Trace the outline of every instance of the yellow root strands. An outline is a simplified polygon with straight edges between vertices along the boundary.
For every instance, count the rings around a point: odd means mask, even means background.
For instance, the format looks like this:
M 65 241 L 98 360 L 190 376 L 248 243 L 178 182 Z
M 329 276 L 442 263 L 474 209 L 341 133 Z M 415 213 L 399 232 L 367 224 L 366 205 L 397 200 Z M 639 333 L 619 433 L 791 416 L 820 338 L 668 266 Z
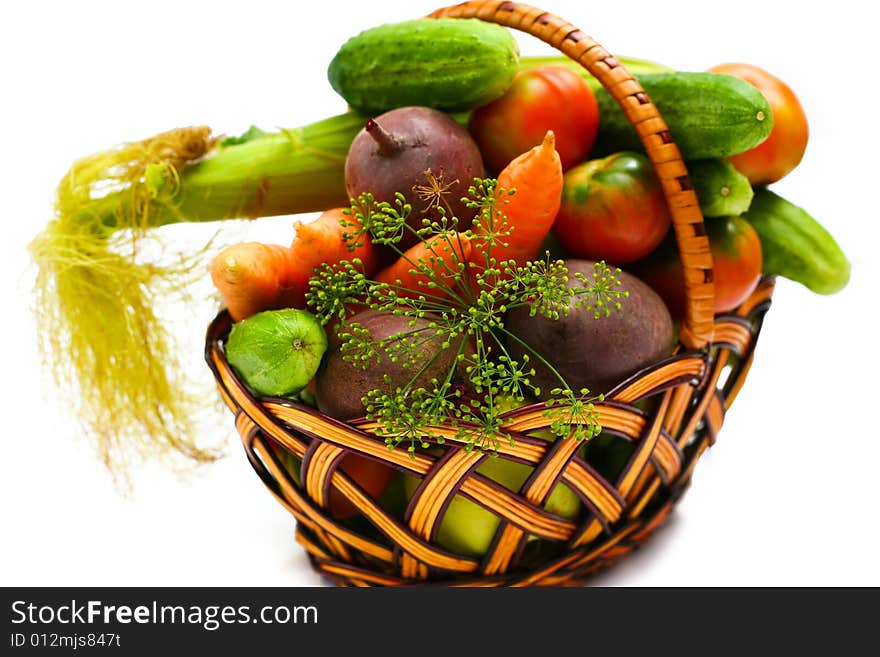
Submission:
M 194 441 L 191 422 L 197 402 L 171 369 L 175 341 L 154 312 L 156 298 L 182 292 L 194 273 L 191 260 L 171 265 L 141 264 L 136 259 L 140 242 L 151 222 L 151 212 L 174 196 L 178 172 L 189 162 L 203 156 L 213 144 L 208 128 L 184 128 L 92 156 L 76 162 L 59 185 L 55 217 L 29 247 L 37 267 L 35 308 L 38 322 L 40 347 L 59 384 L 73 382 L 79 387 L 68 393 L 107 467 L 124 481 L 129 463 L 136 458 L 165 458 L 175 452 L 200 462 L 217 458 L 217 450 L 200 448 Z M 109 214 L 93 210 L 104 199 L 114 199 L 115 211 Z

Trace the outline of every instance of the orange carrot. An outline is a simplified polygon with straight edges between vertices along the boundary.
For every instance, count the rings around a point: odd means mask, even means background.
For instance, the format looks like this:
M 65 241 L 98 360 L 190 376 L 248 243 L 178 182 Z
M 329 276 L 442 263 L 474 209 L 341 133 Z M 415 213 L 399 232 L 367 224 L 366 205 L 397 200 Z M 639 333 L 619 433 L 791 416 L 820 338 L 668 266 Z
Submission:
M 345 260 L 361 259 L 363 272 L 369 276 L 379 268 L 380 256 L 366 235 L 362 237 L 362 245 L 350 252 L 343 239 L 343 233 L 350 231 L 341 225 L 342 207 L 326 211 L 312 222 L 304 223 L 298 221 L 294 223 L 295 236 L 290 247 L 262 244 L 254 242 L 236 244 L 224 250 L 214 259 L 211 269 L 212 280 L 226 302 L 233 320 L 238 321 L 260 311 L 281 308 L 305 308 L 309 279 L 314 275 L 314 269 L 323 263 L 333 264 Z
M 292 307 L 304 308 L 309 279 L 313 276 L 315 268 L 323 263 L 333 264 L 345 260 L 351 261 L 357 258 L 362 261 L 364 273 L 370 277 L 379 267 L 381 257 L 377 249 L 371 244 L 369 234 L 361 237 L 362 245 L 350 252 L 343 238 L 344 233 L 352 232 L 354 228 L 344 228 L 340 222 L 343 217 L 343 208 L 335 208 L 326 211 L 315 220 L 307 223 L 295 222 L 294 227 L 296 234 L 291 246 L 293 261 L 290 282 L 297 294 Z
M 510 235 L 499 239 L 507 245 L 497 243 L 493 246 L 491 255 L 497 263 L 508 260 L 515 260 L 519 265 L 535 258 L 542 242 L 550 231 L 560 206 L 563 183 L 563 174 L 560 158 L 555 149 L 555 138 L 552 131 L 548 131 L 542 143 L 514 159 L 502 170 L 497 179 L 499 190 L 516 190 L 514 195 L 503 194 L 503 201 L 496 210 L 506 216 L 506 228 L 511 231 Z M 472 275 L 485 266 L 486 241 L 476 240 L 472 253 Z M 474 233 L 486 233 L 493 227 L 474 224 Z
M 225 249 L 214 258 L 211 267 L 211 276 L 215 286 L 223 296 L 232 319 L 238 321 L 261 311 L 286 307 L 291 290 L 284 274 L 289 271 L 289 264 L 291 260 L 291 251 L 288 247 L 277 245 L 269 245 L 256 242 L 246 242 L 233 245 Z
M 398 286 L 397 292 L 400 296 L 414 298 L 422 294 L 428 297 L 446 297 L 449 293 L 441 287 L 428 286 L 431 280 L 449 288 L 455 288 L 455 278 L 459 263 L 467 263 L 471 256 L 471 241 L 464 235 L 454 235 L 448 240 L 442 236 L 438 235 L 426 241 L 422 241 L 411 247 L 394 263 L 381 271 L 374 277 L 376 281 Z M 421 264 L 428 265 L 433 272 L 433 277 L 418 269 Z

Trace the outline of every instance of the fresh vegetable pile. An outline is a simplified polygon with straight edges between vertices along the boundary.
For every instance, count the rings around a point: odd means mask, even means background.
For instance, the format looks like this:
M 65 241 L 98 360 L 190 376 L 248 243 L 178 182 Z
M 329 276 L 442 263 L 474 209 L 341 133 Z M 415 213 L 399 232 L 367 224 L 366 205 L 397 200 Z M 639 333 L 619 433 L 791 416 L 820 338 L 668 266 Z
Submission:
M 156 268 L 135 261 L 136 243 L 148 230 L 168 223 L 321 211 L 317 220 L 295 223 L 289 246 L 241 242 L 215 255 L 209 273 L 234 323 L 225 345 L 226 359 L 256 397 L 287 397 L 343 422 L 362 420 L 393 449 L 436 451 L 451 434 L 472 449 L 491 451 L 506 440 L 505 414 L 522 405 L 542 403 L 549 427 L 536 438 L 577 440 L 601 473 L 612 479 L 631 454 L 603 434 L 594 405 L 623 381 L 674 352 L 684 311 L 685 282 L 662 188 L 634 130 L 616 102 L 581 69 L 564 58 L 520 58 L 515 41 L 506 29 L 471 19 L 421 19 L 367 30 L 345 43 L 329 65 L 329 82 L 352 109 L 303 128 L 272 133 L 253 128 L 240 137 L 216 139 L 205 129 L 181 130 L 92 156 L 76 164 L 61 186 L 57 217 L 33 245 L 47 345 L 61 374 L 81 380 L 85 414 L 109 463 L 126 434 L 141 433 L 160 446 L 201 459 L 212 457 L 187 440 L 190 409 L 168 368 L 171 338 L 152 312 L 156 281 L 182 285 L 191 267 Z M 753 292 L 762 276 L 785 276 L 821 294 L 833 294 L 847 284 L 850 265 L 833 239 L 808 213 L 766 188 L 796 167 L 808 143 L 806 115 L 785 83 L 752 65 L 725 65 L 708 72 L 678 72 L 650 62 L 624 60 L 663 115 L 685 159 L 703 213 L 712 251 L 716 314 L 733 311 Z M 499 518 L 460 495 L 444 515 L 437 542 L 451 551 L 470 556 L 486 554 Z M 419 482 L 371 460 L 350 454 L 339 467 L 388 507 L 404 507 Z M 527 465 L 492 458 L 478 472 L 517 491 L 533 472 Z M 547 498 L 545 509 L 564 518 L 576 518 L 582 509 L 579 497 L 561 482 Z M 327 504 L 335 519 L 357 521 L 355 508 L 334 490 Z M 84 310 L 97 305 L 112 324 L 98 327 Z M 300 463 L 278 448 L 283 462 L 298 482 Z
M 257 395 L 287 395 L 341 421 L 366 421 L 391 449 L 434 450 L 451 434 L 472 449 L 493 450 L 505 439 L 505 412 L 542 400 L 550 428 L 538 437 L 584 441 L 594 461 L 618 469 L 630 455 L 602 437 L 594 403 L 633 374 L 671 354 L 685 302 L 684 281 L 666 202 L 653 168 L 619 108 L 580 73 L 557 62 L 520 68 L 514 42 L 502 28 L 474 21 L 447 19 L 387 25 L 362 33 L 343 46 L 329 67 L 330 82 L 352 107 L 369 117 L 351 142 L 344 168 L 347 205 L 327 210 L 317 222 L 331 224 L 307 249 L 299 226 L 290 248 L 235 245 L 214 260 L 214 279 L 236 323 L 226 347 L 229 362 Z M 716 313 L 733 311 L 753 292 L 762 275 L 784 275 L 825 294 L 839 290 L 848 281 L 849 267 L 839 248 L 813 218 L 764 187 L 794 169 L 806 149 L 806 120 L 796 98 L 782 82 L 753 66 L 729 65 L 708 73 L 646 72 L 639 77 L 682 146 L 706 222 L 713 257 Z M 443 517 L 437 543 L 458 554 L 480 557 L 489 549 L 500 519 L 463 496 L 456 496 Z M 420 481 L 363 458 L 349 475 L 379 496 L 385 489 L 405 501 L 415 494 Z M 478 472 L 517 492 L 532 468 L 501 459 L 484 461 Z M 576 519 L 582 504 L 577 496 L 561 482 L 546 500 L 547 511 Z M 354 510 L 331 500 L 330 511 L 337 519 L 350 517 Z M 287 465 L 297 477 L 300 463 L 288 457 Z

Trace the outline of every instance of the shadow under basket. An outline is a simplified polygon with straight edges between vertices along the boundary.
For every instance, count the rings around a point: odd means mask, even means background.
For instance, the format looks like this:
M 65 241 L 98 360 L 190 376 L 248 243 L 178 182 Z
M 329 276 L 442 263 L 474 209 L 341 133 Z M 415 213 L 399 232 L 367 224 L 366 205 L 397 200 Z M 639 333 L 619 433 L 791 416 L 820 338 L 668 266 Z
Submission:
M 296 539 L 306 549 L 316 570 L 337 584 L 357 586 L 427 584 L 458 586 L 577 585 L 637 547 L 662 523 L 688 486 L 697 460 L 714 441 L 752 363 L 755 345 L 773 292 L 774 279 L 764 278 L 749 298 L 732 313 L 715 316 L 711 255 L 700 209 L 681 155 L 656 107 L 624 66 L 576 27 L 544 11 L 520 3 L 479 0 L 436 11 L 432 16 L 474 17 L 524 31 L 547 42 L 584 66 L 618 101 L 639 134 L 661 182 L 672 219 L 687 286 L 687 311 L 672 355 L 628 378 L 596 405 L 604 442 L 626 448 L 618 467 L 611 468 L 586 445 L 570 438 L 549 442 L 533 436 L 550 424 L 542 403 L 509 411 L 504 428 L 514 439 L 513 445 L 502 440 L 496 457 L 532 466 L 533 472 L 516 492 L 477 471 L 487 454 L 468 450 L 450 427 L 445 442 L 410 456 L 405 449 L 389 450 L 370 422 L 342 423 L 308 406 L 284 399 L 253 397 L 228 364 L 223 346 L 232 324 L 227 312 L 221 312 L 208 328 L 205 354 L 225 402 L 234 414 L 248 459 L 269 490 L 296 519 Z M 440 546 L 437 534 L 452 498 L 463 496 L 497 517 L 499 524 L 487 553 L 478 557 L 456 554 Z M 414 477 L 417 487 L 407 502 L 399 506 L 373 496 L 337 466 L 348 454 L 357 454 Z M 558 483 L 565 484 L 580 499 L 581 513 L 574 520 L 549 512 L 543 506 Z M 346 500 L 357 512 L 353 518 L 338 521 L 327 509 L 331 493 Z

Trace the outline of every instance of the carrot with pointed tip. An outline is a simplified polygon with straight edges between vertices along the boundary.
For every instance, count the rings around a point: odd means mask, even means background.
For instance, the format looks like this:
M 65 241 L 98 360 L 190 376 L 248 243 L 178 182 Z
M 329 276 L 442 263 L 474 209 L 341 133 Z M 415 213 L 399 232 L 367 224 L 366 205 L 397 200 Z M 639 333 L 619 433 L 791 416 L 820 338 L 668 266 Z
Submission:
M 542 143 L 517 157 L 502 170 L 497 179 L 497 198 L 499 202 L 494 216 L 487 219 L 491 225 L 485 225 L 486 219 L 475 220 L 473 231 L 477 236 L 472 252 L 472 279 L 487 265 L 488 235 L 495 231 L 511 233 L 493 240 L 490 257 L 498 264 L 508 260 L 513 260 L 520 265 L 535 258 L 543 241 L 550 231 L 560 207 L 563 184 L 563 173 L 560 159 L 555 147 L 555 137 L 552 131 L 548 131 Z M 514 195 L 508 195 L 509 190 L 515 190 Z M 483 240 L 479 235 L 487 235 Z
M 342 235 L 348 230 L 342 224 L 343 208 L 336 208 L 324 212 L 316 220 L 307 223 L 295 222 L 294 227 L 296 234 L 290 247 L 252 242 L 236 244 L 222 251 L 214 260 L 211 267 L 212 280 L 224 299 L 233 320 L 238 321 L 260 311 L 284 308 L 305 308 L 309 281 L 316 267 L 324 263 L 333 264 L 344 260 L 353 261 L 358 259 L 365 274 L 369 276 L 378 269 L 380 257 L 367 236 L 362 237 L 362 244 L 350 252 Z
M 292 292 L 286 274 L 290 271 L 291 251 L 288 247 L 254 242 L 243 242 L 231 246 L 223 250 L 213 261 L 211 267 L 211 279 L 223 297 L 230 315 L 234 321 L 239 321 L 261 311 L 289 307 L 287 304 Z
M 352 232 L 353 228 L 342 226 L 342 219 L 352 220 L 344 214 L 344 208 L 334 208 L 324 212 L 314 221 L 305 223 L 299 222 L 294 223 L 296 235 L 290 246 L 295 264 L 292 268 L 290 282 L 295 292 L 294 307 L 305 308 L 306 303 L 305 296 L 309 286 L 309 280 L 314 274 L 315 268 L 325 263 L 333 264 L 346 260 L 351 262 L 359 258 L 364 274 L 369 276 L 378 270 L 381 264 L 381 254 L 372 244 L 368 234 L 362 235 L 359 240 L 360 244 L 350 251 L 345 239 L 346 234 Z
M 391 285 L 400 297 L 416 298 L 423 295 L 433 301 L 450 296 L 450 292 L 456 287 L 456 278 L 460 278 L 459 265 L 470 261 L 472 249 L 471 240 L 462 233 L 452 236 L 437 235 L 425 241 L 421 241 L 407 250 L 396 262 L 381 271 L 374 277 L 375 281 Z

